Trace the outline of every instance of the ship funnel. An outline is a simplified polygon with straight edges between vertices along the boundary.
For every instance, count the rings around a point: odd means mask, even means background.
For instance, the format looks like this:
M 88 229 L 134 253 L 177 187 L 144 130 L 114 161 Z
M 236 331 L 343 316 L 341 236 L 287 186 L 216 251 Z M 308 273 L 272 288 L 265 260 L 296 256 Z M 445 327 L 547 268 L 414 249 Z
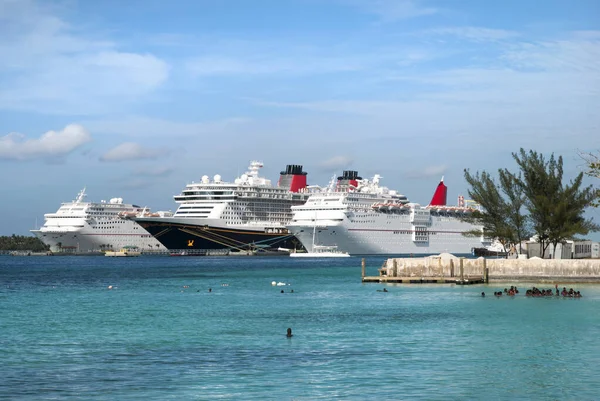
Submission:
M 443 176 L 442 178 L 436 189 L 436 190 L 431 200 L 429 205 L 432 206 L 446 206 L 447 200 L 447 188 L 444 183 L 443 180 Z
M 356 188 L 358 187 L 358 180 L 362 180 L 362 177 L 359 177 L 357 171 L 348 170 L 344 171 L 343 171 L 343 175 L 338 177 L 338 187 L 351 187 L 349 186 Z
M 287 165 L 285 170 L 280 172 L 280 177 L 278 182 L 278 186 L 283 187 L 287 187 L 292 192 L 299 192 L 304 189 L 307 185 L 307 173 L 303 171 L 303 165 Z

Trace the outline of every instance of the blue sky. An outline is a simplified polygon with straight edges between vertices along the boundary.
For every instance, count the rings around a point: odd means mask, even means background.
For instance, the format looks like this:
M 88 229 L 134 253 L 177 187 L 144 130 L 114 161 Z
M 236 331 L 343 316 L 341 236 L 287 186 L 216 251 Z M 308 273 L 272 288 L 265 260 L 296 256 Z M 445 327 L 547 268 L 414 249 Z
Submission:
M 355 168 L 362 176 L 383 175 L 382 183 L 407 195 L 411 200 L 427 204 L 440 177 L 444 174 L 451 202 L 467 191 L 462 169 L 495 171 L 499 167 L 515 168 L 510 155 L 521 147 L 563 155 L 567 177 L 575 176 L 583 166 L 576 152 L 600 149 L 600 2 L 583 0 L 570 1 L 382 0 L 182 1 L 60 1 L 0 0 L 0 176 L 0 234 L 25 233 L 86 185 L 91 201 L 117 197 L 158 210 L 176 210 L 172 197 L 188 182 L 217 173 L 232 181 L 254 158 L 265 162 L 264 174 L 275 181 L 286 164 L 303 164 L 312 184 L 325 185 L 332 174 Z M 600 211 L 589 212 L 599 222 Z

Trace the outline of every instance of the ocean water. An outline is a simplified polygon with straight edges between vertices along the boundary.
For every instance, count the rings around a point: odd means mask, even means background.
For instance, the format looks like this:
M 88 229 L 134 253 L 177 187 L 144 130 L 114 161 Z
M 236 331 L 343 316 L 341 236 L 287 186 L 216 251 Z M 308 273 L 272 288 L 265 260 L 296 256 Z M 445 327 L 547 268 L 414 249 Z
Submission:
M 381 292 L 383 284 L 361 284 L 360 258 L 307 260 L 273 257 L 149 257 L 129 258 L 77 257 L 0 257 L 0 398 L 14 400 L 163 400 L 167 399 L 188 400 L 365 400 L 488 400 L 511 399 L 536 400 L 600 400 L 600 285 L 571 285 L 583 293 L 582 299 L 525 298 L 527 284 L 519 283 L 519 296 L 495 298 L 492 293 L 512 284 L 471 286 L 437 285 L 387 285 L 388 292 Z M 367 258 L 368 275 L 376 275 L 383 258 Z M 287 327 L 293 329 L 293 337 L 286 338 Z M 272 286 L 273 280 L 287 285 Z

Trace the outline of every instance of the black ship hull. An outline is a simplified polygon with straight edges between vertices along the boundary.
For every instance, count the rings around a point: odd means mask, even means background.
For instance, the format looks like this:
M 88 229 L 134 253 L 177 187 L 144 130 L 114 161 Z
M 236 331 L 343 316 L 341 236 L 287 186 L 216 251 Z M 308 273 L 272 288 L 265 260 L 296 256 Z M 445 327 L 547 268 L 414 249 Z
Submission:
M 275 250 L 279 248 L 298 249 L 303 249 L 302 245 L 293 235 L 283 228 L 274 229 L 267 229 L 260 231 L 193 225 L 147 221 L 138 221 L 139 224 L 169 250 L 209 250 L 224 249 L 244 251 L 261 250 Z

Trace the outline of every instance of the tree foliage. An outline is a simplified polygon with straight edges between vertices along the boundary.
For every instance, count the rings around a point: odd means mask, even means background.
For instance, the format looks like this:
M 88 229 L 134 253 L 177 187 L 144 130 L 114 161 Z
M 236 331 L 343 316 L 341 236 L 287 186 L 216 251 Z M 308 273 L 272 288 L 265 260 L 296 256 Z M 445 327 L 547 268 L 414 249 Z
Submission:
M 512 173 L 507 169 L 498 170 L 499 184 L 485 171 L 474 175 L 465 170 L 465 178 L 470 185 L 469 196 L 481 206 L 481 210 L 469 218 L 474 222 L 482 225 L 486 236 L 498 239 L 506 248 L 506 244 L 519 244 L 533 232 L 540 243 L 542 258 L 551 243 L 556 250 L 556 245 L 579 235 L 585 235 L 592 231 L 597 231 L 600 227 L 584 217 L 585 209 L 593 204 L 599 192 L 591 186 L 582 187 L 583 172 L 567 184 L 563 184 L 563 157 L 555 158 L 554 153 L 547 159 L 541 154 L 531 150 L 520 149 L 519 153 L 513 153 L 513 157 L 519 168 L 519 174 Z
M 592 186 L 582 187 L 583 173 L 578 174 L 576 178 L 567 185 L 563 185 L 563 160 L 561 156 L 557 158 L 552 154 L 548 160 L 541 154 L 531 150 L 527 152 L 522 148 L 518 154 L 514 153 L 513 157 L 520 168 L 523 175 L 522 179 L 516 182 L 523 190 L 527 200 L 526 204 L 534 229 L 542 248 L 542 258 L 548 245 L 553 244 L 555 250 L 558 243 L 563 243 L 568 239 L 572 239 L 578 234 L 585 235 L 592 231 L 598 230 L 598 226 L 589 219 L 585 219 L 584 212 L 587 207 L 591 206 L 596 196 L 596 191 Z
M 12 236 L 0 236 L 0 250 L 7 251 L 25 251 L 42 252 L 50 249 L 40 241 L 37 237 L 31 236 L 21 236 L 13 234 Z
M 522 241 L 530 236 L 530 220 L 524 213 L 526 199 L 524 191 L 522 187 L 517 183 L 521 180 L 521 175 L 515 176 L 506 169 L 499 169 L 499 176 L 500 186 L 507 199 L 507 206 L 506 217 L 507 223 L 511 228 L 511 237 L 510 239 L 513 244 L 518 244 L 519 248 L 519 253 L 522 251 L 521 246 Z
M 591 177 L 600 178 L 600 150 L 595 153 L 591 152 L 579 152 L 580 157 L 584 160 L 585 164 L 585 173 Z M 595 194 L 596 196 L 593 205 L 595 207 L 600 207 L 600 188 L 595 188 Z
M 522 214 L 524 201 L 522 192 L 518 186 L 514 185 L 515 177 L 506 170 L 499 170 L 500 184 L 496 183 L 489 173 L 484 171 L 473 175 L 465 169 L 465 178 L 471 187 L 468 192 L 471 199 L 478 203 L 481 207 L 481 211 L 476 211 L 465 219 L 475 224 L 481 225 L 485 236 L 499 241 L 506 251 L 508 245 L 518 244 L 528 235 L 527 218 Z M 470 235 L 482 234 L 477 231 L 471 231 Z
M 586 174 L 593 177 L 600 178 L 600 150 L 595 153 L 591 152 L 579 152 L 580 157 L 583 159 L 586 164 Z

